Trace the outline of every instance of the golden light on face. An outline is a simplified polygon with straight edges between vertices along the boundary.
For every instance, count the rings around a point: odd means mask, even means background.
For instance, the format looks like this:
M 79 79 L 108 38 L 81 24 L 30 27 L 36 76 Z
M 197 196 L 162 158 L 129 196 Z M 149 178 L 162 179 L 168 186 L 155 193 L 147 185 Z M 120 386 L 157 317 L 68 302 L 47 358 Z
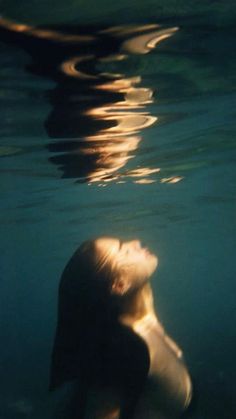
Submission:
M 123 242 L 118 239 L 106 237 L 100 238 L 95 241 L 95 246 L 97 257 L 98 270 L 110 266 L 112 271 L 114 274 L 114 284 L 119 287 L 120 294 L 123 294 L 129 290 L 139 289 L 143 285 L 145 284 L 154 272 L 158 264 L 158 258 L 145 247 L 142 247 L 140 240 L 135 240 Z

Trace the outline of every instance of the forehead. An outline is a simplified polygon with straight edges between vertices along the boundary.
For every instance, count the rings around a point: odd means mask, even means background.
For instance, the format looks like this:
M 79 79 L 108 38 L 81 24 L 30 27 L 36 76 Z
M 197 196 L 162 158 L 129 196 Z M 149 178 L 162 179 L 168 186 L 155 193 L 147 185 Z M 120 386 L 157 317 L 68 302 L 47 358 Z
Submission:
M 120 246 L 120 240 L 116 238 L 107 237 L 103 237 L 96 240 L 95 241 L 95 247 L 98 252 L 105 253 L 115 253 L 119 250 Z

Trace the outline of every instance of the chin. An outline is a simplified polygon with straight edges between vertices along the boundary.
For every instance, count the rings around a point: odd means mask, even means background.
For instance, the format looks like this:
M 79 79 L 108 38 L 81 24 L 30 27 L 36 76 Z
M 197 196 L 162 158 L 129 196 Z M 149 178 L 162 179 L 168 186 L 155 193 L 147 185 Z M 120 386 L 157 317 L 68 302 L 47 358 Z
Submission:
M 148 258 L 148 266 L 149 276 L 151 276 L 154 272 L 156 269 L 158 265 L 158 259 L 154 254 L 150 254 Z
M 158 265 L 158 259 L 155 255 L 151 254 L 150 254 L 145 257 L 145 262 L 144 260 L 140 267 L 141 276 L 146 282 L 152 276 L 156 269 Z

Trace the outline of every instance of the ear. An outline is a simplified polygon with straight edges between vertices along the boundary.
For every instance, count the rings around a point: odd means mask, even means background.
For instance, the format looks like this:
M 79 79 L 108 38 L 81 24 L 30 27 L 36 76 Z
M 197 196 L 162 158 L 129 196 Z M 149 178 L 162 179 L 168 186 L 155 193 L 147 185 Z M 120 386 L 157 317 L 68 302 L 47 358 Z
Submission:
M 127 293 L 128 290 L 130 286 L 128 281 L 127 278 L 123 277 L 121 277 L 117 279 L 113 282 L 111 289 L 112 294 L 114 294 L 118 296 L 122 296 Z

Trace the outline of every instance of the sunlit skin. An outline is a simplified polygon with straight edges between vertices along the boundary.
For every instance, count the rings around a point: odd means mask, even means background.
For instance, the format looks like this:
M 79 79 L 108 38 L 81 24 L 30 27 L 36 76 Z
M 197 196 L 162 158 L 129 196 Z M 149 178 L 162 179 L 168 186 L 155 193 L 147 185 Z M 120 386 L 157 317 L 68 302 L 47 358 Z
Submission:
M 95 241 L 95 245 L 99 256 L 102 254 L 106 254 L 109 261 L 115 267 L 115 271 L 118 271 L 118 278 L 113 285 L 113 291 L 119 290 L 120 293 L 130 292 L 138 289 L 147 282 L 147 281 L 154 272 L 158 264 L 158 258 L 145 247 L 142 247 L 139 240 L 135 240 L 124 242 L 117 239 L 109 238 L 101 238 Z

